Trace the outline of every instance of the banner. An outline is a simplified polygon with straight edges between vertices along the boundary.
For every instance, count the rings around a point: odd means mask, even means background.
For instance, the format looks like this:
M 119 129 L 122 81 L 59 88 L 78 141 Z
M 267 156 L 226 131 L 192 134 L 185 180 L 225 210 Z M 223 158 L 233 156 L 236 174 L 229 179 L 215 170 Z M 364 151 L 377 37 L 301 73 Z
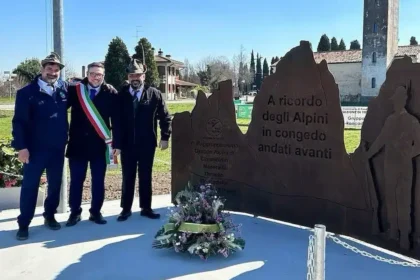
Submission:
M 363 122 L 367 112 L 367 107 L 345 106 L 341 107 L 344 119 L 344 126 L 346 129 L 351 128 L 357 129 L 361 129 Z

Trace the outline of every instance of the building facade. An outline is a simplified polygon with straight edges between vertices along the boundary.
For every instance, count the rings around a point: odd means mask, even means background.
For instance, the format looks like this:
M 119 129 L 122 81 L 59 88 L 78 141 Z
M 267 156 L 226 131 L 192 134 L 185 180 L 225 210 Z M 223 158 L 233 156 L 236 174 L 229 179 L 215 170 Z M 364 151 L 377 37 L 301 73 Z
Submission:
M 387 69 L 394 59 L 398 59 L 408 56 L 416 63 L 420 61 L 420 46 L 398 46 L 399 0 L 364 0 L 363 46 L 361 50 L 330 51 L 326 52 L 314 52 L 314 58 L 317 63 L 326 60 L 330 71 L 333 75 L 340 91 L 340 97 L 343 102 L 365 102 L 379 94 L 380 87 L 385 81 Z M 276 63 L 271 66 L 275 73 Z
M 159 75 L 159 84 L 157 85 L 158 89 L 162 92 L 163 95 L 166 100 L 174 100 L 177 92 L 177 80 L 179 80 L 179 71 L 184 67 L 184 63 L 178 61 L 171 58 L 171 54 L 164 55 L 162 50 L 160 48 L 157 55 L 155 55 L 155 59 Z

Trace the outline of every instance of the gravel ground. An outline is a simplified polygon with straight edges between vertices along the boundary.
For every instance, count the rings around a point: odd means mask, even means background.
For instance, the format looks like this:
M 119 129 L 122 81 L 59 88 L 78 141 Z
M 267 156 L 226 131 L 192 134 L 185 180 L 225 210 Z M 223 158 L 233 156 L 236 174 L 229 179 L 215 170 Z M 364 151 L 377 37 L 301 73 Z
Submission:
M 105 185 L 105 200 L 117 200 L 121 198 L 121 190 L 122 174 L 112 174 L 106 176 Z M 153 179 L 152 183 L 153 189 L 153 195 L 169 194 L 171 186 L 171 176 L 170 172 L 160 172 L 153 174 Z M 84 184 L 83 197 L 83 201 L 86 202 L 91 200 L 91 190 L 90 186 L 91 178 L 89 172 Z M 138 180 L 136 180 L 136 196 L 138 196 Z

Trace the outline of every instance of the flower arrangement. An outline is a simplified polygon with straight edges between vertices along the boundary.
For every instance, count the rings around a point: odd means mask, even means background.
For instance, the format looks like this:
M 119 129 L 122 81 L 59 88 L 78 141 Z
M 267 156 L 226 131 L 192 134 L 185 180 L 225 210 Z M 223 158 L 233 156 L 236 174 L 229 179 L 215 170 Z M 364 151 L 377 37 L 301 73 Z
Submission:
M 10 140 L 6 139 L 0 141 L 0 188 L 8 188 L 21 186 L 22 177 L 23 171 L 23 164 L 19 162 L 17 152 L 12 149 Z
M 234 231 L 239 233 L 239 226 L 233 224 L 228 213 L 222 212 L 225 200 L 217 195 L 216 189 L 209 184 L 199 186 L 199 191 L 195 191 L 193 187 L 189 185 L 185 190 L 179 192 L 176 197 L 177 204 L 169 215 L 169 223 L 165 224 L 157 233 L 152 247 L 159 249 L 166 248 L 172 248 L 177 252 L 189 252 L 190 254 L 197 255 L 202 259 L 206 259 L 211 255 L 215 255 L 220 254 L 227 258 L 231 253 L 244 249 L 245 241 L 239 237 L 235 237 Z

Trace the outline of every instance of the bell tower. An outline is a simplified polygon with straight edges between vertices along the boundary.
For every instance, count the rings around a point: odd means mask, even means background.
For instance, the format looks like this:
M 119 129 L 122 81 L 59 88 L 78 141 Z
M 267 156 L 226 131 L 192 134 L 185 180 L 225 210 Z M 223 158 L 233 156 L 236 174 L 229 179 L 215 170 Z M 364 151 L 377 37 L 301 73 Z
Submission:
M 363 102 L 377 96 L 381 86 L 385 80 L 386 76 L 386 72 L 394 57 L 398 50 L 399 8 L 399 0 L 364 0 L 363 27 L 362 69 L 361 92 Z

